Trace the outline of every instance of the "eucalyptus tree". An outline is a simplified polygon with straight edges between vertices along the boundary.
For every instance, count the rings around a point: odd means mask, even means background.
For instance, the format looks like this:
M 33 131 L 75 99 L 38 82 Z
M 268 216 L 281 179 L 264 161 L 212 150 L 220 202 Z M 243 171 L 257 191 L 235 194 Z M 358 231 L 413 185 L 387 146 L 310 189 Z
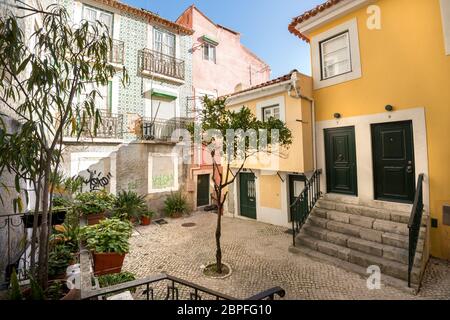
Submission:
M 243 107 L 238 111 L 233 111 L 226 108 L 226 98 L 212 99 L 206 96 L 202 99 L 204 107 L 201 112 L 198 122 L 189 128 L 194 143 L 194 147 L 209 151 L 211 164 L 213 168 L 214 196 L 217 207 L 217 222 L 215 235 L 216 247 L 216 269 L 218 273 L 222 274 L 221 224 L 224 204 L 229 194 L 228 187 L 233 184 L 246 165 L 249 159 L 255 160 L 261 165 L 261 156 L 270 155 L 277 159 L 284 156 L 284 151 L 288 149 L 292 143 L 292 133 L 281 120 L 270 118 L 266 121 L 258 120 L 248 107 Z
M 54 187 L 52 180 L 57 174 L 62 158 L 63 134 L 68 131 L 79 138 L 82 133 L 90 132 L 91 136 L 95 137 L 98 126 L 102 120 L 95 104 L 96 97 L 100 95 L 98 86 L 107 84 L 117 71 L 108 61 L 112 46 L 112 40 L 105 30 L 106 26 L 99 22 L 94 24 L 83 21 L 76 25 L 72 23 L 65 8 L 54 3 L 45 8 L 40 6 L 33 7 L 21 1 L 16 1 L 16 7 L 0 17 L 0 102 L 20 123 L 20 129 L 16 132 L 9 132 L 4 125 L 0 125 L 0 173 L 9 172 L 15 176 L 15 191 L 17 195 L 14 201 L 15 207 L 20 210 L 24 200 L 21 195 L 21 180 L 29 181 L 34 188 L 35 197 L 34 222 L 31 245 L 31 272 L 43 288 L 47 287 L 49 237 L 51 230 L 51 216 Z M 124 86 L 128 80 L 127 72 L 124 68 L 121 77 Z M 22 25 L 31 26 L 31 32 L 24 32 Z M 42 215 L 41 226 L 37 228 L 38 215 Z

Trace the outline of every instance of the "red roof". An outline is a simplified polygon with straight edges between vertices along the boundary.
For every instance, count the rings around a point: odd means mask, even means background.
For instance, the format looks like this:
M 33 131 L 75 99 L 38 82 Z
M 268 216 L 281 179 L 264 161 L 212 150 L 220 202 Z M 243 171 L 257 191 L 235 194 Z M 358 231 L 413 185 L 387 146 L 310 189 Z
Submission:
M 253 86 L 243 90 L 226 95 L 225 97 L 232 97 L 237 95 L 240 94 L 254 90 L 262 88 L 287 81 L 291 79 L 292 75 L 295 72 L 299 72 L 295 69 L 290 72 L 290 73 L 264 83 L 258 84 L 260 85 Z
M 308 11 L 307 11 L 300 15 L 292 19 L 292 21 L 289 25 L 288 29 L 289 31 L 303 40 L 309 42 L 309 38 L 308 37 L 304 35 L 296 29 L 297 24 L 301 23 L 313 17 L 331 7 L 344 0 L 329 0 L 325 2 Z

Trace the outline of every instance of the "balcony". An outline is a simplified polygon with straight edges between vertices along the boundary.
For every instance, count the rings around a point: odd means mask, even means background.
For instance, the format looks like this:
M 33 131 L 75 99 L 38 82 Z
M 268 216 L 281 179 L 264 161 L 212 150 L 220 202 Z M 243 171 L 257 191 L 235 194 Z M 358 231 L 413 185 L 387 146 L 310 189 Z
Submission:
M 80 137 L 85 138 L 117 139 L 123 139 L 123 115 L 118 114 L 114 114 L 106 111 L 100 111 L 101 121 L 98 125 L 96 134 L 94 134 L 94 129 L 95 119 L 93 118 L 88 120 L 84 127 L 84 129 L 80 136 Z M 72 126 L 65 127 L 64 136 L 65 138 L 73 137 L 77 137 L 77 132 L 72 132 Z
M 142 118 L 138 120 L 138 127 L 141 129 L 138 135 L 140 139 L 147 141 L 165 141 L 169 142 L 172 141 L 172 134 L 178 129 L 186 129 L 189 121 L 184 119 L 174 119 L 168 120 L 160 119 Z
M 171 56 L 163 54 L 159 52 L 148 49 L 138 50 L 138 69 L 143 73 L 147 72 L 152 75 L 157 74 L 176 79 L 184 81 L 185 77 L 185 63 L 183 60 L 177 59 Z
M 114 64 L 123 65 L 124 63 L 124 42 L 122 41 L 113 39 L 112 42 L 112 49 L 109 53 L 108 60 L 109 62 Z

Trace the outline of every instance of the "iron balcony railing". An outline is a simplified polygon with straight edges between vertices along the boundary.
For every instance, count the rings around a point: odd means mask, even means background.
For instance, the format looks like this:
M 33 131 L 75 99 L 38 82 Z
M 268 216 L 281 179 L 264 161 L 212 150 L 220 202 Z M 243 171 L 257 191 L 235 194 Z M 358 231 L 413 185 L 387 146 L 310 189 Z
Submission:
M 160 52 L 148 49 L 138 50 L 138 69 L 142 72 L 147 72 L 154 73 L 178 79 L 183 80 L 185 79 L 185 64 L 184 60 L 177 59 L 169 55 L 164 54 Z
M 321 196 L 320 185 L 320 177 L 322 173 L 321 169 L 314 171 L 314 172 L 310 179 L 306 179 L 305 184 L 305 188 L 301 192 L 294 202 L 290 205 L 290 210 L 292 226 L 293 241 L 293 245 L 295 248 L 296 243 L 295 239 L 297 234 L 298 234 Z
M 109 51 L 108 61 L 111 63 L 123 65 L 124 63 L 124 42 L 119 40 L 113 39 L 112 42 L 112 47 L 110 53 Z
M 143 279 L 124 283 L 109 287 L 88 291 L 81 292 L 81 300 L 105 300 L 110 296 L 125 291 L 131 291 L 133 299 L 140 300 L 230 300 L 239 300 L 230 296 L 181 279 L 176 277 L 164 274 L 159 274 Z M 278 296 L 282 298 L 285 296 L 285 291 L 278 286 L 248 298 L 247 300 L 273 300 Z
M 87 120 L 87 122 L 83 125 L 83 129 L 80 136 L 84 138 L 96 138 L 117 139 L 121 139 L 123 136 L 123 115 L 119 114 L 115 114 L 105 111 L 100 111 L 101 120 L 98 124 L 96 132 L 94 130 L 95 120 L 93 117 Z M 79 132 L 72 130 L 71 124 L 65 128 L 64 135 L 66 137 L 77 137 Z M 82 119 L 79 119 L 79 120 L 81 124 Z
M 172 141 L 173 139 L 177 140 L 175 142 L 179 141 L 183 135 L 179 130 L 186 129 L 190 121 L 185 119 L 173 119 L 169 120 L 159 119 L 146 118 L 142 118 L 137 121 L 140 121 L 141 133 L 140 139 L 148 141 Z
M 413 207 L 408 225 L 409 231 L 409 239 L 408 262 L 408 286 L 411 287 L 411 274 L 414 266 L 414 262 L 420 233 L 420 229 L 422 224 L 422 219 L 424 206 L 423 199 L 423 190 L 424 174 L 420 174 L 418 180 Z

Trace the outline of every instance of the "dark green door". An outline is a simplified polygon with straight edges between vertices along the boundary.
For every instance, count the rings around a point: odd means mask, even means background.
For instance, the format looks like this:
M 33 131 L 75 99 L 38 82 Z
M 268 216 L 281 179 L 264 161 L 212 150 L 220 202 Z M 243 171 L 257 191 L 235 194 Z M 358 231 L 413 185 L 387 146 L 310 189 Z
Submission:
M 356 159 L 355 136 L 355 132 L 354 127 L 345 127 L 341 128 L 325 129 L 325 146 L 326 168 L 327 192 L 351 195 L 357 195 L 357 170 Z
M 256 219 L 256 195 L 255 178 L 254 174 L 250 173 L 241 173 L 239 177 L 239 181 L 240 191 L 239 195 L 240 197 L 240 213 L 241 215 L 249 218 Z
M 412 121 L 399 122 L 378 124 L 372 124 L 372 140 L 374 171 L 374 176 L 375 198 L 381 200 L 400 202 L 413 202 L 415 189 L 415 176 L 414 153 Z
M 198 175 L 197 180 L 197 207 L 206 206 L 210 204 L 210 177 L 209 173 L 204 175 Z

